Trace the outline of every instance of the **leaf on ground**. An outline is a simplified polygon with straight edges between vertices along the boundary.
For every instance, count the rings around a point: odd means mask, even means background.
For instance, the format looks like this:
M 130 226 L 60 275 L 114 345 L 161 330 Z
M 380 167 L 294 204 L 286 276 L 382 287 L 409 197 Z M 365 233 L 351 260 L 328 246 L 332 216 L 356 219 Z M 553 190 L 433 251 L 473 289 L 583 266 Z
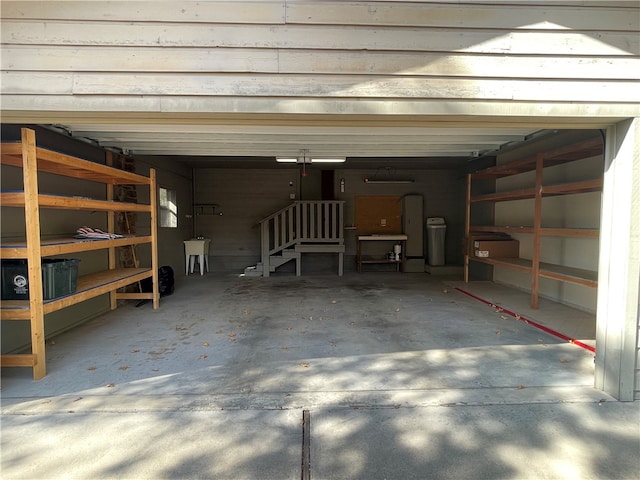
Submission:
M 232 331 L 233 332 L 231 332 L 227 335 L 232 338 L 235 337 L 236 337 L 236 333 Z
M 210 346 L 208 342 L 205 342 L 201 345 L 204 347 L 208 347 Z
M 336 343 L 335 342 L 331 342 L 330 345 L 332 347 L 336 347 Z
M 304 368 L 309 368 L 310 364 L 309 366 L 309 363 L 305 362 L 301 362 L 303 363 L 300 363 L 300 366 Z
M 130 352 L 132 353 L 137 353 L 141 351 L 139 349 L 135 349 Z
M 281 347 L 281 350 L 286 351 L 290 350 L 289 349 L 288 347 Z
M 224 332 L 225 331 L 221 329 L 219 330 L 218 330 L 214 333 L 217 334 L 223 334 Z
M 74 400 L 72 401 L 75 402 L 76 402 L 83 399 L 83 397 L 79 397 Z
M 245 315 L 247 315 L 251 312 L 249 310 L 245 309 L 244 309 L 242 313 Z
M 188 327 L 186 327 L 182 325 L 179 325 L 174 328 L 178 331 L 181 331 L 188 330 Z
M 94 366 L 90 366 L 86 369 L 89 371 L 94 371 L 98 368 Z
M 502 332 L 499 330 L 497 330 L 496 333 L 496 335 L 501 335 Z
M 569 363 L 569 359 L 565 358 L 561 358 L 560 361 L 560 363 Z
M 400 309 L 398 306 L 396 309 L 395 307 L 395 312 L 399 312 L 400 310 Z
M 518 388 L 519 389 L 523 389 L 527 388 L 523 385 L 518 385 L 517 389 Z
M 119 370 L 125 371 L 126 370 L 130 368 L 130 366 L 122 366 L 118 368 L 120 369 Z
M 207 357 L 208 356 L 203 354 L 199 356 L 199 360 L 203 360 L 207 358 Z
M 115 384 L 113 383 L 109 383 L 105 385 L 105 387 L 110 388 L 115 387 Z
M 449 293 L 448 289 L 444 289 L 443 292 L 443 293 L 448 294 Z
M 336 304 L 338 302 L 336 300 L 332 300 L 331 302 L 332 304 Z

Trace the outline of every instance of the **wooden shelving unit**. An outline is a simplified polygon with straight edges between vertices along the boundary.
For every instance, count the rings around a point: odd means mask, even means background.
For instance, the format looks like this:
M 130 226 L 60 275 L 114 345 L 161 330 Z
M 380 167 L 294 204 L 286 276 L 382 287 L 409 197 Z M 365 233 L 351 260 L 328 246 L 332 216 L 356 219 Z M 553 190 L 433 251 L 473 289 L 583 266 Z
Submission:
M 540 251 L 541 237 L 548 236 L 591 238 L 598 238 L 600 230 L 587 228 L 548 228 L 542 226 L 542 199 L 546 197 L 601 191 L 603 183 L 602 178 L 548 185 L 543 184 L 543 172 L 545 168 L 604 154 L 603 142 L 598 138 L 593 138 L 497 166 L 492 167 L 467 175 L 465 236 L 468 247 L 465 252 L 464 263 L 464 281 L 469 282 L 469 264 L 471 260 L 503 268 L 513 269 L 531 274 L 531 308 L 538 308 L 539 278 L 547 278 L 592 287 L 597 287 L 597 272 L 560 265 L 546 263 L 540 261 Z M 475 257 L 469 244 L 472 235 L 479 233 L 533 234 L 533 248 L 532 259 L 508 258 L 483 258 Z M 487 202 L 493 203 L 515 201 L 513 200 L 534 199 L 533 225 L 522 226 L 500 225 L 471 225 L 471 206 L 476 203 Z M 497 179 L 535 171 L 535 181 L 533 187 L 507 191 L 472 196 L 472 182 L 477 179 Z
M 0 310 L 0 319 L 29 321 L 31 333 L 31 354 L 1 355 L 0 360 L 3 366 L 28 366 L 33 368 L 33 375 L 36 380 L 43 378 L 46 374 L 44 315 L 104 294 L 110 294 L 111 309 L 116 309 L 118 299 L 152 299 L 154 309 L 159 308 L 157 249 L 156 192 L 155 170 L 147 177 L 52 151 L 36 146 L 35 131 L 22 128 L 22 138 L 20 143 L 3 143 L 0 158 L 2 164 L 22 168 L 24 188 L 23 192 L 0 192 L 1 207 L 24 207 L 26 229 L 24 242 L 9 242 L 0 244 L 0 259 L 26 259 L 28 264 L 29 300 L 3 300 Z M 62 238 L 42 241 L 40 229 L 41 209 L 60 209 L 98 211 L 107 213 L 108 231 L 113 232 L 116 212 L 137 212 L 150 214 L 151 235 L 102 240 L 81 240 L 73 238 Z M 76 293 L 49 300 L 43 300 L 41 261 L 43 257 L 99 250 L 108 249 L 108 270 L 78 277 Z M 106 185 L 105 200 L 38 193 L 38 176 L 40 172 L 92 181 Z M 144 243 L 151 244 L 151 266 L 147 268 L 117 268 L 115 248 L 136 245 Z M 120 184 L 143 185 L 149 188 L 150 204 L 135 204 L 114 201 L 113 186 Z M 153 292 L 123 293 L 117 290 L 147 278 L 153 278 Z

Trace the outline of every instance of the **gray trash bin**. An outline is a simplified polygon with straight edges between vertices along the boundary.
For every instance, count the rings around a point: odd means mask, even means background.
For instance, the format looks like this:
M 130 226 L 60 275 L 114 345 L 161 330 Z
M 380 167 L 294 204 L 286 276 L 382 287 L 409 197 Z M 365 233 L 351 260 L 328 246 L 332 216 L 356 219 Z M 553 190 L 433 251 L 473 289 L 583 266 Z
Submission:
M 446 225 L 443 217 L 431 217 L 426 219 L 428 258 L 429 265 L 436 266 L 445 265 L 445 247 Z

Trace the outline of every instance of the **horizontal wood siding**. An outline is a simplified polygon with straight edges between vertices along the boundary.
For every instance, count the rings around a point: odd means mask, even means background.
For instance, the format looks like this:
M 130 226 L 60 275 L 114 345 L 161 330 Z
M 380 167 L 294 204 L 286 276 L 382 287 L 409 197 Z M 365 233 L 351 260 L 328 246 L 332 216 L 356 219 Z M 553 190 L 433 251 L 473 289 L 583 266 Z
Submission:
M 207 112 L 400 114 L 439 115 L 449 113 L 481 115 L 491 111 L 495 114 L 548 116 L 584 113 L 601 116 L 640 114 L 640 25 L 640 8 L 636 2 L 506 2 L 500 3 L 414 2 L 264 1 L 153 2 L 2 2 L 1 55 L 3 108 L 11 111 L 154 112 L 158 114 Z

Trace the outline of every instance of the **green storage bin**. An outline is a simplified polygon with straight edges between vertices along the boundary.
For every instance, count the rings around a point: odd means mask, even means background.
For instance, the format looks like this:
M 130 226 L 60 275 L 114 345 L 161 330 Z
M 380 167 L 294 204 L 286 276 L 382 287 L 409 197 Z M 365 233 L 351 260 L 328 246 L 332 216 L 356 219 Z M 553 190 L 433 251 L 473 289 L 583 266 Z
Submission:
M 43 259 L 41 267 L 42 273 L 43 295 L 44 301 L 75 293 L 77 288 L 77 278 L 79 259 Z M 27 260 L 2 260 L 1 286 L 2 300 L 29 300 L 29 288 L 27 264 Z

